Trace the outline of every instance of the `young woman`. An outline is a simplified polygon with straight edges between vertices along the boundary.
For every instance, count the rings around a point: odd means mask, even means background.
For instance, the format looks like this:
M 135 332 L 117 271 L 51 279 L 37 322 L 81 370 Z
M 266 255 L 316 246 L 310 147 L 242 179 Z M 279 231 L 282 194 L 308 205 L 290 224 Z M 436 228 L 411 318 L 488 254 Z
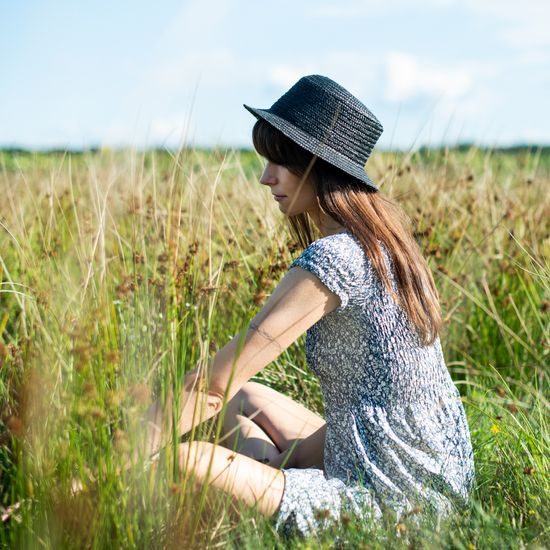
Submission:
M 473 455 L 466 418 L 458 392 L 446 368 L 439 337 L 442 324 L 437 293 L 432 276 L 401 210 L 382 194 L 363 168 L 382 130 L 380 122 L 359 100 L 329 78 L 313 75 L 302 78 L 268 110 L 245 107 L 258 119 L 252 132 L 255 149 L 268 160 L 260 181 L 269 190 L 304 248 L 244 334 L 238 335 L 219 351 L 205 374 L 194 371 L 186 376 L 182 401 L 185 405 L 179 423 L 179 433 L 186 433 L 197 423 L 218 414 L 226 402 L 223 446 L 198 441 L 180 445 L 180 467 L 193 472 L 199 483 L 206 481 L 275 518 L 277 530 L 307 534 L 331 518 L 338 520 L 342 511 L 379 517 L 385 509 L 400 515 L 414 507 L 442 514 L 467 501 L 474 479 Z M 324 398 L 326 419 L 267 386 L 248 381 L 305 332 L 308 365 L 318 377 Z M 154 454 L 165 442 L 160 405 L 154 406 L 150 415 L 149 451 Z M 313 225 L 321 236 L 314 241 Z

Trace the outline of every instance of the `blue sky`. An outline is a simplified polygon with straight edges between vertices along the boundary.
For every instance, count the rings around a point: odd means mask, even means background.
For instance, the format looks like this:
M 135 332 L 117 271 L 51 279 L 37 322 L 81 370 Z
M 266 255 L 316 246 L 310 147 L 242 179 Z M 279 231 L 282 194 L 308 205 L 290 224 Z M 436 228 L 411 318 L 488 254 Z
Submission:
M 550 2 L 546 0 L 317 0 L 267 2 L 230 0 L 139 1 L 29 1 L 0 3 L 0 146 L 48 147 L 127 146 L 141 147 L 185 144 L 249 146 L 253 118 L 241 104 L 267 108 L 303 74 L 329 75 L 359 97 L 381 121 L 385 128 L 379 146 L 409 149 L 422 145 L 454 144 L 468 140 L 481 145 L 550 144 L 550 111 L 547 98 L 550 88 Z

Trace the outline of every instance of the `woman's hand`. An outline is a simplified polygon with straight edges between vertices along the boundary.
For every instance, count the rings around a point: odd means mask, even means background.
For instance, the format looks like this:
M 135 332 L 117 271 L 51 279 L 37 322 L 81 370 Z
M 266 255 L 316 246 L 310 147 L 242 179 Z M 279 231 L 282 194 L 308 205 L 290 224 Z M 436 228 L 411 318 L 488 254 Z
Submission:
M 169 443 L 173 433 L 173 416 L 179 412 L 175 436 L 177 440 L 199 424 L 219 413 L 223 404 L 223 397 L 214 391 L 207 389 L 205 378 L 199 370 L 195 369 L 185 375 L 178 404 L 174 402 L 174 397 L 172 391 L 167 397 L 164 404 L 160 398 L 151 404 L 139 420 L 135 430 L 137 443 L 130 456 L 125 457 L 126 467 L 141 457 L 146 460 L 151 459 L 157 455 L 159 451 Z

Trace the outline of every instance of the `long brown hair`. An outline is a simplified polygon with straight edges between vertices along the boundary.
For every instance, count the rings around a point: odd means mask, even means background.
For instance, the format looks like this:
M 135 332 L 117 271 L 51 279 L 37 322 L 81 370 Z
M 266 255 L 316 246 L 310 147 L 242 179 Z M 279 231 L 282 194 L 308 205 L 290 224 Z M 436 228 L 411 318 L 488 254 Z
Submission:
M 439 297 L 430 269 L 412 233 L 410 220 L 400 207 L 379 191 L 369 188 L 362 182 L 305 150 L 268 123 L 259 119 L 253 127 L 253 141 L 256 151 L 271 162 L 285 166 L 290 171 L 299 176 L 310 177 L 314 185 L 321 209 L 353 234 L 358 239 L 382 282 L 396 303 L 402 307 L 417 330 L 422 345 L 431 345 L 441 331 L 443 324 L 439 302 Z M 288 217 L 292 235 L 305 249 L 314 239 L 313 229 L 308 213 Z M 398 289 L 397 294 L 393 291 L 379 241 L 384 244 L 393 261 L 395 281 Z

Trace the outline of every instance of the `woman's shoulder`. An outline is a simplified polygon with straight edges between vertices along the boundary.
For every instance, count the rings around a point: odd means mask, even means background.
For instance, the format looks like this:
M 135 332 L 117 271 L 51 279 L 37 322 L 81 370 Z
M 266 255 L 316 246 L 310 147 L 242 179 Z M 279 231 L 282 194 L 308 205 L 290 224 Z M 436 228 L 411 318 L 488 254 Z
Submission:
M 343 306 L 347 304 L 348 300 L 357 296 L 371 285 L 372 271 L 358 239 L 349 232 L 342 232 L 317 239 L 305 248 L 299 256 L 293 260 L 289 268 L 300 267 L 313 273 L 331 290 L 340 296 Z
M 301 262 L 316 263 L 320 262 L 323 263 L 328 262 L 333 265 L 337 265 L 350 263 L 361 261 L 363 256 L 361 244 L 357 238 L 348 231 L 346 231 L 322 237 L 309 244 L 292 262 L 291 267 Z
M 359 238 L 350 231 L 345 231 L 319 238 L 306 247 L 294 261 L 298 260 L 298 258 L 317 258 L 328 257 L 333 261 L 340 261 L 353 265 L 360 266 L 364 269 L 366 267 L 372 268 L 370 257 L 366 252 Z M 378 239 L 377 242 L 387 267 L 391 268 L 393 262 L 388 250 L 384 243 Z
M 332 251 L 336 253 L 339 251 L 343 252 L 352 250 L 356 250 L 361 248 L 360 242 L 355 235 L 348 230 L 322 237 L 314 241 L 304 249 L 303 253 L 309 250 L 323 250 Z

